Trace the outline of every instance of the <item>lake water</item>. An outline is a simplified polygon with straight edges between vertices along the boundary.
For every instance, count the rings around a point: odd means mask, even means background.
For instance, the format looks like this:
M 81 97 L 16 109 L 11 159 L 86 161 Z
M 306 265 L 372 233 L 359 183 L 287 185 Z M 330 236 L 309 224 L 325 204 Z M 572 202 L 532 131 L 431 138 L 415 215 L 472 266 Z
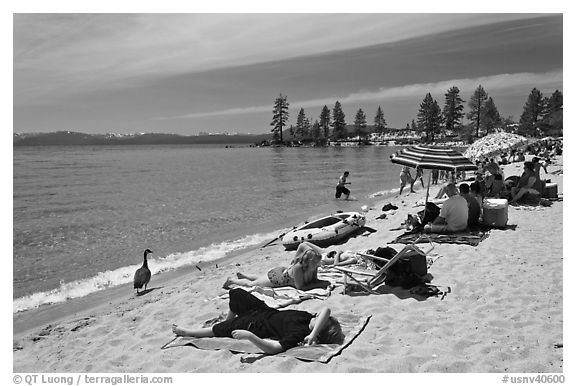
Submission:
M 399 148 L 379 146 L 333 148 L 266 148 L 211 146 L 156 145 L 152 146 L 90 146 L 18 147 L 13 148 L 13 268 L 14 312 L 37 307 L 43 304 L 63 301 L 132 281 L 134 271 L 141 265 L 144 248 L 155 251 L 149 263 L 155 273 L 221 258 L 232 252 L 262 244 L 305 220 L 337 211 L 359 211 L 362 205 L 370 205 L 376 195 L 385 195 L 398 188 L 399 166 L 391 163 L 388 157 Z M 334 195 L 336 182 L 344 170 L 349 170 L 352 194 L 358 201 L 335 200 Z

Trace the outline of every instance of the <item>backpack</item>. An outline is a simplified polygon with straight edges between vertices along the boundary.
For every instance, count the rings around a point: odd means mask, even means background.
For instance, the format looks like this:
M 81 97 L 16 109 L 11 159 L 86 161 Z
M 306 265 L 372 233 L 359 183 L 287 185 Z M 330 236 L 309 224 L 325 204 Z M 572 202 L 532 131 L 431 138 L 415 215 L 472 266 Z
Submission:
M 388 247 L 379 247 L 374 251 L 373 255 L 379 257 L 389 260 L 398 253 L 394 248 Z M 381 269 L 386 263 L 382 261 L 378 260 L 374 260 L 374 265 L 375 265 L 377 269 Z
M 406 289 L 425 283 L 425 277 L 427 274 L 427 265 L 426 256 L 417 253 L 413 253 L 402 257 L 391 266 L 386 273 L 385 284 L 391 286 L 400 286 Z
M 426 211 L 423 210 L 417 213 L 421 220 L 421 225 L 423 226 L 429 223 L 431 223 L 439 216 L 440 212 L 440 208 L 435 204 L 431 202 L 427 202 L 426 205 Z

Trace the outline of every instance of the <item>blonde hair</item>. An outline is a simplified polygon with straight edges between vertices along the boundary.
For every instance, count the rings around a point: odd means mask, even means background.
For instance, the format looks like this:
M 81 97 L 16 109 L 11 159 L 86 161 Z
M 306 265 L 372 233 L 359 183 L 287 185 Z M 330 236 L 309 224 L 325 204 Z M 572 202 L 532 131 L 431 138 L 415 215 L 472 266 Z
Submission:
M 306 249 L 303 253 L 298 255 L 292 260 L 290 268 L 295 266 L 296 264 L 300 264 L 304 272 L 308 272 L 313 269 L 315 270 L 322 258 L 321 254 L 316 251 L 312 249 Z
M 318 334 L 318 339 L 319 343 L 334 344 L 343 344 L 345 337 L 340 324 L 337 319 L 330 315 L 324 327 Z

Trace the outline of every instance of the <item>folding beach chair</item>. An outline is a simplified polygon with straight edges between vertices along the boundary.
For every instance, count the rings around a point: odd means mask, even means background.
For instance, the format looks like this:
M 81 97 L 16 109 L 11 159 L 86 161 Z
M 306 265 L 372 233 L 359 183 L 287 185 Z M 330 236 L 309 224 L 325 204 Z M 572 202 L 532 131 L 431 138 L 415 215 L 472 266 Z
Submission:
M 407 245 L 393 257 L 389 259 L 387 259 L 367 254 L 357 253 L 357 255 L 364 259 L 375 261 L 380 261 L 386 264 L 376 272 L 367 270 L 358 270 L 341 267 L 332 267 L 336 270 L 344 274 L 344 294 L 346 290 L 348 279 L 357 284 L 369 293 L 376 294 L 375 288 L 384 282 L 387 272 L 391 266 L 404 256 L 409 256 L 415 253 L 426 257 L 434 248 L 434 245 L 428 235 L 423 234 L 415 241 L 411 244 Z M 423 238 L 426 238 L 430 244 L 430 248 L 428 250 L 424 251 L 415 245 Z M 355 276 L 363 276 L 363 279 L 356 278 Z

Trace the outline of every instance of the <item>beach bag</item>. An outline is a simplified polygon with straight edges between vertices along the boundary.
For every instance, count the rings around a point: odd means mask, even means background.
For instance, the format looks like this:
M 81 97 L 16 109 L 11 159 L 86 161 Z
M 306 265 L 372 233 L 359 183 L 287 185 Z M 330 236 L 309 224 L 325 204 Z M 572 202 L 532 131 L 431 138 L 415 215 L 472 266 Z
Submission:
M 427 202 L 426 205 L 426 211 L 423 210 L 417 213 L 421 220 L 421 225 L 423 226 L 429 223 L 431 223 L 439 216 L 440 212 L 440 208 L 435 204 L 431 202 Z
M 389 260 L 394 256 L 398 253 L 397 252 L 394 248 L 388 247 L 379 247 L 374 251 L 373 255 L 379 257 Z M 374 260 L 374 263 L 377 268 L 380 269 L 386 264 L 385 262 L 378 260 Z
M 427 274 L 427 265 L 426 256 L 416 253 L 402 257 L 388 269 L 385 280 L 385 284 L 391 286 L 400 286 L 406 289 L 408 289 L 421 284 L 425 282 L 425 277 Z

